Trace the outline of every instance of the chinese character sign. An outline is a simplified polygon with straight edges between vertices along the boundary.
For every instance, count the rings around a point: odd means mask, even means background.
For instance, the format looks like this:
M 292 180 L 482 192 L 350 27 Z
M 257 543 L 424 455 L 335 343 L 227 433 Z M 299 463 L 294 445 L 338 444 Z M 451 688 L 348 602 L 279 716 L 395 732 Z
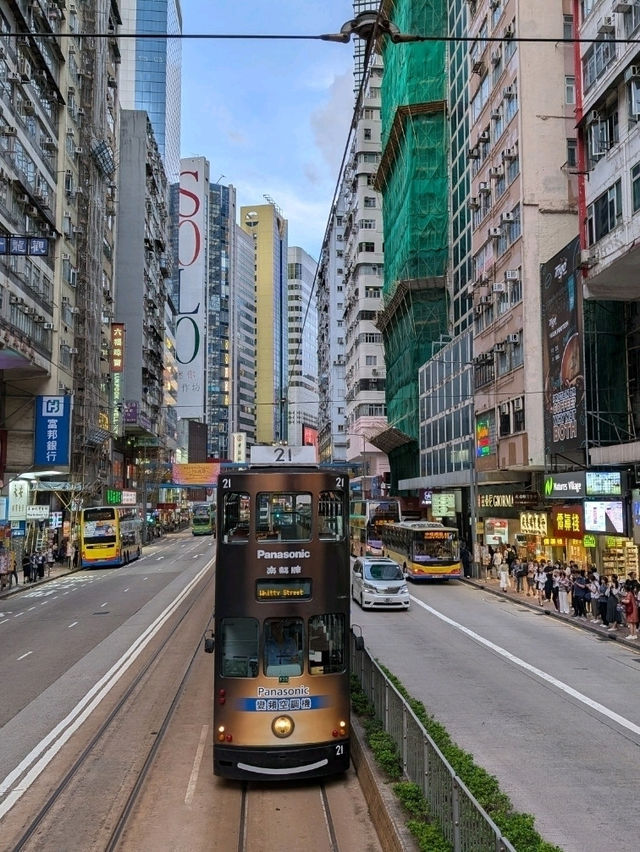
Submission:
M 22 521 L 26 520 L 27 514 L 27 507 L 29 503 L 30 488 L 29 483 L 25 480 L 17 479 L 9 482 L 9 507 L 8 520 L 13 521 Z
M 35 465 L 58 466 L 65 466 L 69 464 L 71 398 L 67 396 L 36 396 L 35 441 L 34 457 Z

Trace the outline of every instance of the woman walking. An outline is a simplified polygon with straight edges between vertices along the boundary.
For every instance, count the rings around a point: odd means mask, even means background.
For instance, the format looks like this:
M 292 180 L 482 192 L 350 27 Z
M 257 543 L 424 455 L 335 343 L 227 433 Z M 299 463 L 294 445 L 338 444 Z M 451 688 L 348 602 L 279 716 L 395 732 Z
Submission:
M 612 633 L 616 631 L 618 627 L 618 613 L 617 609 L 619 601 L 618 595 L 619 587 L 617 575 L 613 574 L 610 579 L 607 591 L 607 596 L 606 619 L 609 625 L 608 632 Z
M 632 580 L 626 580 L 624 588 L 624 595 L 621 600 L 622 605 L 624 606 L 627 624 L 629 631 L 628 640 L 637 640 L 637 630 L 639 618 L 638 603 L 634 591 Z

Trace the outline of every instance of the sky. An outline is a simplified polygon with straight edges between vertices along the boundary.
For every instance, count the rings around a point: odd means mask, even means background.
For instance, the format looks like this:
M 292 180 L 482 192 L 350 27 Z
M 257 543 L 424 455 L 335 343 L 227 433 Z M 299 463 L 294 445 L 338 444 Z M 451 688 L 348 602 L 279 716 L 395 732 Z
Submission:
M 210 162 L 210 181 L 236 186 L 238 206 L 265 203 L 265 195 L 273 199 L 289 222 L 289 245 L 298 245 L 318 260 L 347 139 L 354 104 L 353 81 L 353 42 L 344 44 L 320 41 L 187 39 L 182 42 L 182 157 L 205 156 Z M 253 0 L 252 4 L 235 0 L 182 0 L 183 33 L 310 35 L 339 32 L 344 23 L 354 18 L 352 0 Z

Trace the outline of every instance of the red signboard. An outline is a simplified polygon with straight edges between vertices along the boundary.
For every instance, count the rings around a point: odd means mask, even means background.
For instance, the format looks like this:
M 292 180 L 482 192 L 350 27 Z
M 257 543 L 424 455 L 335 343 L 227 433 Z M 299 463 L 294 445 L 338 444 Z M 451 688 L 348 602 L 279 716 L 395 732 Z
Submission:
M 563 506 L 553 507 L 551 514 L 551 535 L 556 538 L 567 539 L 582 539 L 584 534 L 584 520 L 582 503 Z

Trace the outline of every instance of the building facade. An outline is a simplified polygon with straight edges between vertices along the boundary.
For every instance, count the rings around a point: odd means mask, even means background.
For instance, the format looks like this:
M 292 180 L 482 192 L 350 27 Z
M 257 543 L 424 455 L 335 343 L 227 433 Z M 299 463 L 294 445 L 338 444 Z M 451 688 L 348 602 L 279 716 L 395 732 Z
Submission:
M 255 253 L 256 364 L 255 406 L 256 410 L 256 441 L 260 444 L 280 443 L 287 440 L 288 333 L 287 328 L 287 270 L 288 230 L 287 221 L 274 201 L 268 200 L 266 204 L 240 207 L 240 226 L 254 239 Z
M 317 373 L 318 368 L 317 321 L 315 286 L 317 263 L 303 248 L 289 246 L 288 251 L 288 299 L 287 314 L 288 336 L 288 381 L 287 396 L 288 418 L 288 443 L 294 446 L 316 445 L 318 433 L 318 407 L 319 403 Z

